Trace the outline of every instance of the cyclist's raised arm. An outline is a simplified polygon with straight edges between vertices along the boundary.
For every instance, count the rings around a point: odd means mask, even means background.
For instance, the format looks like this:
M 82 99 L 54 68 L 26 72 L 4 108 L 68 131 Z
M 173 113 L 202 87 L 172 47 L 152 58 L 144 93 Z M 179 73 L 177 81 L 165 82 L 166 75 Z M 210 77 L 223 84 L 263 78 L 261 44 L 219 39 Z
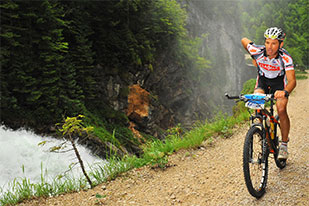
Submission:
M 242 38 L 241 42 L 244 48 L 247 50 L 247 48 L 248 44 L 252 42 L 252 41 L 247 38 L 243 37 L 245 38 Z
M 250 55 L 250 52 L 248 50 L 248 44 L 252 42 L 252 41 L 247 38 L 243 37 L 245 38 L 242 38 L 241 42 L 243 46 Z M 255 60 L 253 58 L 252 60 L 252 64 L 255 66 L 257 66 L 257 64 Z

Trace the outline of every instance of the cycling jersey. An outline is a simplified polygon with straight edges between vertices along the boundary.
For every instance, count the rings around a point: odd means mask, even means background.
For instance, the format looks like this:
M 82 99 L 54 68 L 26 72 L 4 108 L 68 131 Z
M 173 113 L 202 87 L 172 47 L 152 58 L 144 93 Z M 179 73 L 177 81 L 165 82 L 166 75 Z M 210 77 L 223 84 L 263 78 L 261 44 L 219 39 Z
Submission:
M 266 54 L 266 51 L 265 46 L 261 45 L 255 45 L 254 43 L 250 43 L 247 47 L 247 50 L 256 61 L 258 69 L 259 76 L 263 76 L 269 79 L 273 79 L 280 76 L 285 76 L 285 71 L 292 70 L 294 70 L 293 61 L 291 57 L 285 49 L 281 48 L 279 49 L 277 57 L 271 59 L 270 60 Z

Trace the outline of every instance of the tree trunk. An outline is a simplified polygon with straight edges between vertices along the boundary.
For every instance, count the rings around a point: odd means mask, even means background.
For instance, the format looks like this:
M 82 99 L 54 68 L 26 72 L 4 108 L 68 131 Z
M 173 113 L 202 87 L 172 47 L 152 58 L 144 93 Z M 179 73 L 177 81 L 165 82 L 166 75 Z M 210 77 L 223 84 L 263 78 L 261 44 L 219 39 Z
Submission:
M 70 134 L 69 133 L 69 138 L 74 149 L 76 156 L 77 157 L 83 173 L 91 187 L 92 188 L 93 188 L 93 184 L 88 175 L 85 169 L 83 162 L 79 153 L 76 146 L 74 141 Z

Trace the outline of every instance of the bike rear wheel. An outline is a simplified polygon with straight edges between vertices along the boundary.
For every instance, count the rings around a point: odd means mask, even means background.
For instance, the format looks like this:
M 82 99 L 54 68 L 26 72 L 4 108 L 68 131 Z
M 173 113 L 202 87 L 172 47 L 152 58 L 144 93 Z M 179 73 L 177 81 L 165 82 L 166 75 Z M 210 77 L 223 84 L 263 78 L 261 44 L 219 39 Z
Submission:
M 277 167 L 281 169 L 285 168 L 286 164 L 286 160 L 280 160 L 278 159 L 279 147 L 279 140 L 278 133 L 277 129 L 279 128 L 280 129 L 277 123 L 275 123 L 275 128 L 274 126 L 275 133 L 275 137 L 274 144 L 276 148 L 277 153 L 276 151 L 274 154 L 274 159 Z M 276 117 L 275 117 L 277 121 L 279 121 L 279 117 L 277 114 Z
M 258 127 L 254 126 L 255 127 L 251 127 L 247 133 L 244 145 L 243 154 L 243 169 L 245 181 L 248 190 L 251 195 L 258 198 L 262 197 L 264 195 L 267 182 L 268 174 L 268 159 L 269 151 L 267 147 L 266 139 L 263 136 L 262 130 Z

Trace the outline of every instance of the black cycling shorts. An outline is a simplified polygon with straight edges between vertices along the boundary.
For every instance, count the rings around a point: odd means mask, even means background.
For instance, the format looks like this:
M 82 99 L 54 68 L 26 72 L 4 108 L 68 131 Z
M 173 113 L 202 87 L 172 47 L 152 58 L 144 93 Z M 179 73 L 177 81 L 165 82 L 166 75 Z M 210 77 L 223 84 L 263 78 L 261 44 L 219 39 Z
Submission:
M 266 95 L 267 94 L 273 94 L 278 90 L 284 90 L 285 86 L 285 76 L 280 76 L 276 78 L 272 79 L 269 79 L 263 76 L 258 76 L 257 79 L 256 85 L 255 89 L 263 89 Z

